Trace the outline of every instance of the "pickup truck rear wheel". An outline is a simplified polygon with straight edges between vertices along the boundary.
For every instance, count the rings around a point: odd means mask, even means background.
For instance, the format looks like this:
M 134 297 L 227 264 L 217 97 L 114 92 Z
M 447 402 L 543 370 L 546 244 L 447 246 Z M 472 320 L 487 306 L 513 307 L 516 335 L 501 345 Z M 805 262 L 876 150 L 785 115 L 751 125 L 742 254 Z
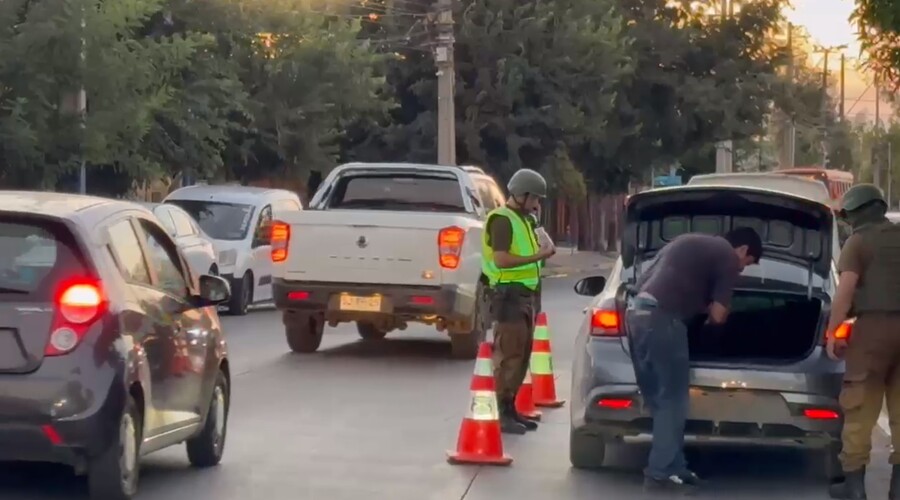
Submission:
M 471 360 L 477 357 L 480 344 L 485 340 L 487 327 L 484 312 L 489 310 L 486 304 L 486 295 L 482 284 L 479 283 L 476 294 L 476 305 L 473 320 L 473 327 L 471 331 L 467 333 L 455 333 L 451 332 L 450 336 L 451 344 L 451 354 L 453 358 Z
M 321 343 L 324 331 L 324 319 L 317 315 L 306 313 L 295 313 L 286 312 L 284 316 L 285 332 L 288 345 L 293 352 L 300 353 L 313 353 L 318 349 Z
M 378 328 L 374 323 L 362 321 L 358 321 L 356 324 L 359 335 L 366 341 L 374 341 L 383 339 L 386 336 L 387 332 Z

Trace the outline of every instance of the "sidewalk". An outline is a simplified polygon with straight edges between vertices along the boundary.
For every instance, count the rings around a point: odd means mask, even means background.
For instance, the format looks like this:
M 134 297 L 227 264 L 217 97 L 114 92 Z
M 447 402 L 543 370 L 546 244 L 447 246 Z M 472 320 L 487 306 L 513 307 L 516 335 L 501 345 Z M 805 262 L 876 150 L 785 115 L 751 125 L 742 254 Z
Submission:
M 617 257 L 615 253 L 610 252 L 606 253 L 602 252 L 580 251 L 570 248 L 558 247 L 556 255 L 549 259 L 542 273 L 543 277 L 553 277 L 592 271 L 606 271 L 611 269 Z

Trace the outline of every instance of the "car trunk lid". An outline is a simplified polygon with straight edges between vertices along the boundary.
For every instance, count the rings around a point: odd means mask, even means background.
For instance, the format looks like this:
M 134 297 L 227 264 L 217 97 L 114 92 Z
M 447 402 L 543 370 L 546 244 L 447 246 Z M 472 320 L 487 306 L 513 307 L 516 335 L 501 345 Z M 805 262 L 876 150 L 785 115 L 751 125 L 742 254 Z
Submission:
M 630 197 L 626 213 L 626 223 L 622 245 L 623 265 L 639 274 L 642 262 L 649 260 L 666 244 L 680 234 L 691 232 L 723 234 L 734 228 L 747 226 L 756 229 L 763 241 L 764 258 L 773 259 L 803 267 L 807 272 L 806 284 L 811 288 L 830 275 L 834 250 L 834 216 L 829 206 L 803 197 L 759 188 L 732 186 L 686 186 L 648 191 Z
M 11 212 L 0 211 L 0 373 L 16 374 L 33 372 L 42 364 L 56 314 L 56 303 L 60 284 L 73 278 L 85 278 L 89 272 L 84 262 L 79 244 L 67 225 L 58 219 Z

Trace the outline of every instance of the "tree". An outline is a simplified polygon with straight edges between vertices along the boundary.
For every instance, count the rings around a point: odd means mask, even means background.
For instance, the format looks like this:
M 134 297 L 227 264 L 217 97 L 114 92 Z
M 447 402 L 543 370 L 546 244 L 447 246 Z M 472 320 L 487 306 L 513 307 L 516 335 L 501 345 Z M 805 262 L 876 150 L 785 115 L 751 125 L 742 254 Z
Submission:
M 310 170 L 331 167 L 338 153 L 338 145 L 346 125 L 361 116 L 381 114 L 389 104 L 377 94 L 384 84 L 379 72 L 382 59 L 357 38 L 361 22 L 346 17 L 310 10 L 302 0 L 271 0 L 263 3 L 243 0 L 199 1 L 179 0 L 172 13 L 182 30 L 207 34 L 216 40 L 216 58 L 231 61 L 227 73 L 236 75 L 246 97 L 240 108 L 232 111 L 231 118 L 235 123 L 230 128 L 224 156 L 227 177 L 250 180 L 273 176 L 301 176 Z
M 106 177 L 113 177 L 114 192 L 130 186 L 130 179 L 157 177 L 166 171 L 165 156 L 155 152 L 151 141 L 158 119 L 168 111 L 185 105 L 178 100 L 183 76 L 206 46 L 204 38 L 192 36 L 148 37 L 146 30 L 152 18 L 163 11 L 163 0 L 122 0 L 115 2 L 96 0 L 30 2 L 26 0 L 11 0 L 0 3 L 0 110 L 0 132 L 4 144 L 0 161 L 4 167 L 0 181 L 7 186 L 55 188 L 60 180 L 71 175 L 83 161 L 91 172 L 102 168 Z M 88 107 L 83 126 L 73 98 L 81 87 L 85 89 Z M 103 194 L 116 194 L 104 188 L 101 178 L 93 177 Z
M 622 191 L 630 179 L 645 177 L 650 169 L 680 163 L 685 175 L 708 171 L 714 164 L 715 142 L 729 139 L 739 141 L 761 135 L 771 111 L 775 85 L 780 78 L 777 71 L 785 55 L 774 43 L 771 35 L 780 21 L 783 0 L 766 0 L 742 4 L 742 9 L 732 19 L 724 20 L 711 14 L 718 2 L 651 0 L 621 0 L 619 4 L 627 25 L 624 36 L 633 41 L 631 53 L 635 71 L 619 82 L 614 112 L 607 125 L 605 142 L 589 154 L 593 168 L 588 172 L 593 188 L 602 191 Z
M 856 0 L 856 8 L 851 19 L 857 24 L 859 36 L 864 51 L 868 53 L 870 66 L 878 75 L 883 85 L 890 86 L 895 90 L 900 88 L 900 4 L 892 0 Z

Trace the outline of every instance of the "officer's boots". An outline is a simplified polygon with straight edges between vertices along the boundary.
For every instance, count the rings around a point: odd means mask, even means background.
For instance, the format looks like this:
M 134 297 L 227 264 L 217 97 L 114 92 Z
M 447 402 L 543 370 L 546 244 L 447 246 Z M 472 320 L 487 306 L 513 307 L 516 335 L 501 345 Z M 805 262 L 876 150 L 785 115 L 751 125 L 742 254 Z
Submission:
M 504 433 L 521 435 L 526 433 L 527 427 L 519 421 L 519 416 L 515 409 L 514 401 L 499 401 L 499 408 L 501 431 Z
M 830 496 L 835 499 L 842 500 L 867 500 L 865 488 L 865 467 L 855 471 L 845 473 L 846 477 L 844 482 L 835 484 L 830 487 Z
M 888 500 L 900 500 L 900 465 L 893 465 L 892 470 Z
M 526 418 L 516 410 L 514 401 L 510 405 L 510 410 L 514 416 L 515 420 L 526 428 L 526 430 L 531 431 L 537 430 L 538 424 L 535 422 Z

